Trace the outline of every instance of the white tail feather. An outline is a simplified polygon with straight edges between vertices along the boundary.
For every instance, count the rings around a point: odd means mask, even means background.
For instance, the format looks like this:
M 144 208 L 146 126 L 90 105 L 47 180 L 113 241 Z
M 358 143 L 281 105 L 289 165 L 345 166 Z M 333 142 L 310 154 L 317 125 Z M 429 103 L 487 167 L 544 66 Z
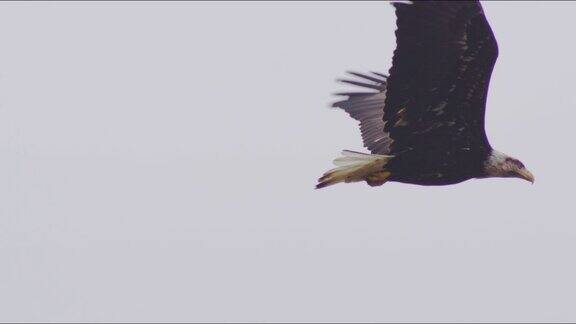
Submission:
M 341 182 L 356 182 L 366 180 L 370 185 L 384 183 L 389 173 L 384 170 L 385 166 L 392 156 L 375 154 L 368 154 L 346 150 L 344 150 L 341 157 L 336 158 L 333 162 L 337 167 L 326 172 L 320 179 L 316 188 L 321 188 Z M 378 175 L 377 181 L 371 179 L 370 176 Z

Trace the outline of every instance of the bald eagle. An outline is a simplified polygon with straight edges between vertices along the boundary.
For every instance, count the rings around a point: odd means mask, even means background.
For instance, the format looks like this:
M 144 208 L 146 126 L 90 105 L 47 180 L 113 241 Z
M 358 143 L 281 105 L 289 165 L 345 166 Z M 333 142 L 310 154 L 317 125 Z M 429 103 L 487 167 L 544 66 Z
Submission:
M 534 177 L 520 161 L 492 148 L 486 136 L 484 123 L 487 94 L 492 71 L 498 55 L 497 43 L 479 1 L 414 1 L 393 3 L 397 17 L 396 46 L 389 75 L 373 72 L 366 74 L 349 72 L 355 79 L 340 81 L 364 88 L 363 92 L 350 92 L 337 94 L 346 97 L 332 105 L 342 109 L 359 122 L 364 145 L 372 154 L 344 150 L 334 163 L 337 167 L 327 172 L 320 178 L 316 188 L 321 188 L 341 182 L 354 182 L 365 181 L 371 186 L 378 186 L 390 181 L 422 185 L 450 185 L 474 178 L 503 177 L 515 177 L 534 182 Z

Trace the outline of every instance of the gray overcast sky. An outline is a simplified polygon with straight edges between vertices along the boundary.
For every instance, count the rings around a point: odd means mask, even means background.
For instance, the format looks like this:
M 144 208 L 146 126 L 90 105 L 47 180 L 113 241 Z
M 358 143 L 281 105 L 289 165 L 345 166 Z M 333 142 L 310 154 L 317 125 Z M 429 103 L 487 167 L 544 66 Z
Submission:
M 574 124 L 576 120 L 576 47 L 574 41 L 576 2 L 490 2 L 483 5 L 499 42 L 500 54 L 492 79 L 487 114 L 487 130 L 493 146 L 522 160 L 537 178 L 534 186 L 522 180 L 475 180 L 447 187 L 422 187 L 392 183 L 373 189 L 364 184 L 339 185 L 323 190 L 312 190 L 317 179 L 341 149 L 362 150 L 358 127 L 344 112 L 329 110 L 330 94 L 345 88 L 333 81 L 347 70 L 387 72 L 395 44 L 393 7 L 380 2 L 194 2 L 0 3 L 0 315 L 2 321 L 576 321 L 576 216 L 574 205 Z

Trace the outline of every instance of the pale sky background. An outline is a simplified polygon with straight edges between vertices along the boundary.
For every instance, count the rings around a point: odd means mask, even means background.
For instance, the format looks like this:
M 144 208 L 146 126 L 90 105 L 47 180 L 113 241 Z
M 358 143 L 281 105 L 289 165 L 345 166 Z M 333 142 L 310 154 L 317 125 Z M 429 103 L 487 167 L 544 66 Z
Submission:
M 362 183 L 313 190 L 315 182 L 341 149 L 362 150 L 358 126 L 344 112 L 328 109 L 332 93 L 346 88 L 333 81 L 347 70 L 387 72 L 395 45 L 393 8 L 385 2 L 251 2 L 0 3 L 0 321 L 576 321 L 576 213 L 574 208 L 576 95 L 576 2 L 490 2 L 483 5 L 499 42 L 500 54 L 492 79 L 487 114 L 487 130 L 493 146 L 523 161 L 536 177 L 535 184 L 513 179 L 474 180 L 447 187 L 423 187 L 392 183 L 374 189 Z

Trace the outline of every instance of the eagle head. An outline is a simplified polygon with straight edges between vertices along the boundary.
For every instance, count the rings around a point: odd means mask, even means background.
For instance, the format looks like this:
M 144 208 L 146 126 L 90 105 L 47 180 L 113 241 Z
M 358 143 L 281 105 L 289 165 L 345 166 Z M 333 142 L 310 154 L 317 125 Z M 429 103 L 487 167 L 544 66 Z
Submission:
M 534 177 L 532 173 L 526 169 L 522 162 L 516 159 L 493 149 L 484 164 L 484 171 L 486 177 L 514 177 L 523 179 L 534 183 Z

